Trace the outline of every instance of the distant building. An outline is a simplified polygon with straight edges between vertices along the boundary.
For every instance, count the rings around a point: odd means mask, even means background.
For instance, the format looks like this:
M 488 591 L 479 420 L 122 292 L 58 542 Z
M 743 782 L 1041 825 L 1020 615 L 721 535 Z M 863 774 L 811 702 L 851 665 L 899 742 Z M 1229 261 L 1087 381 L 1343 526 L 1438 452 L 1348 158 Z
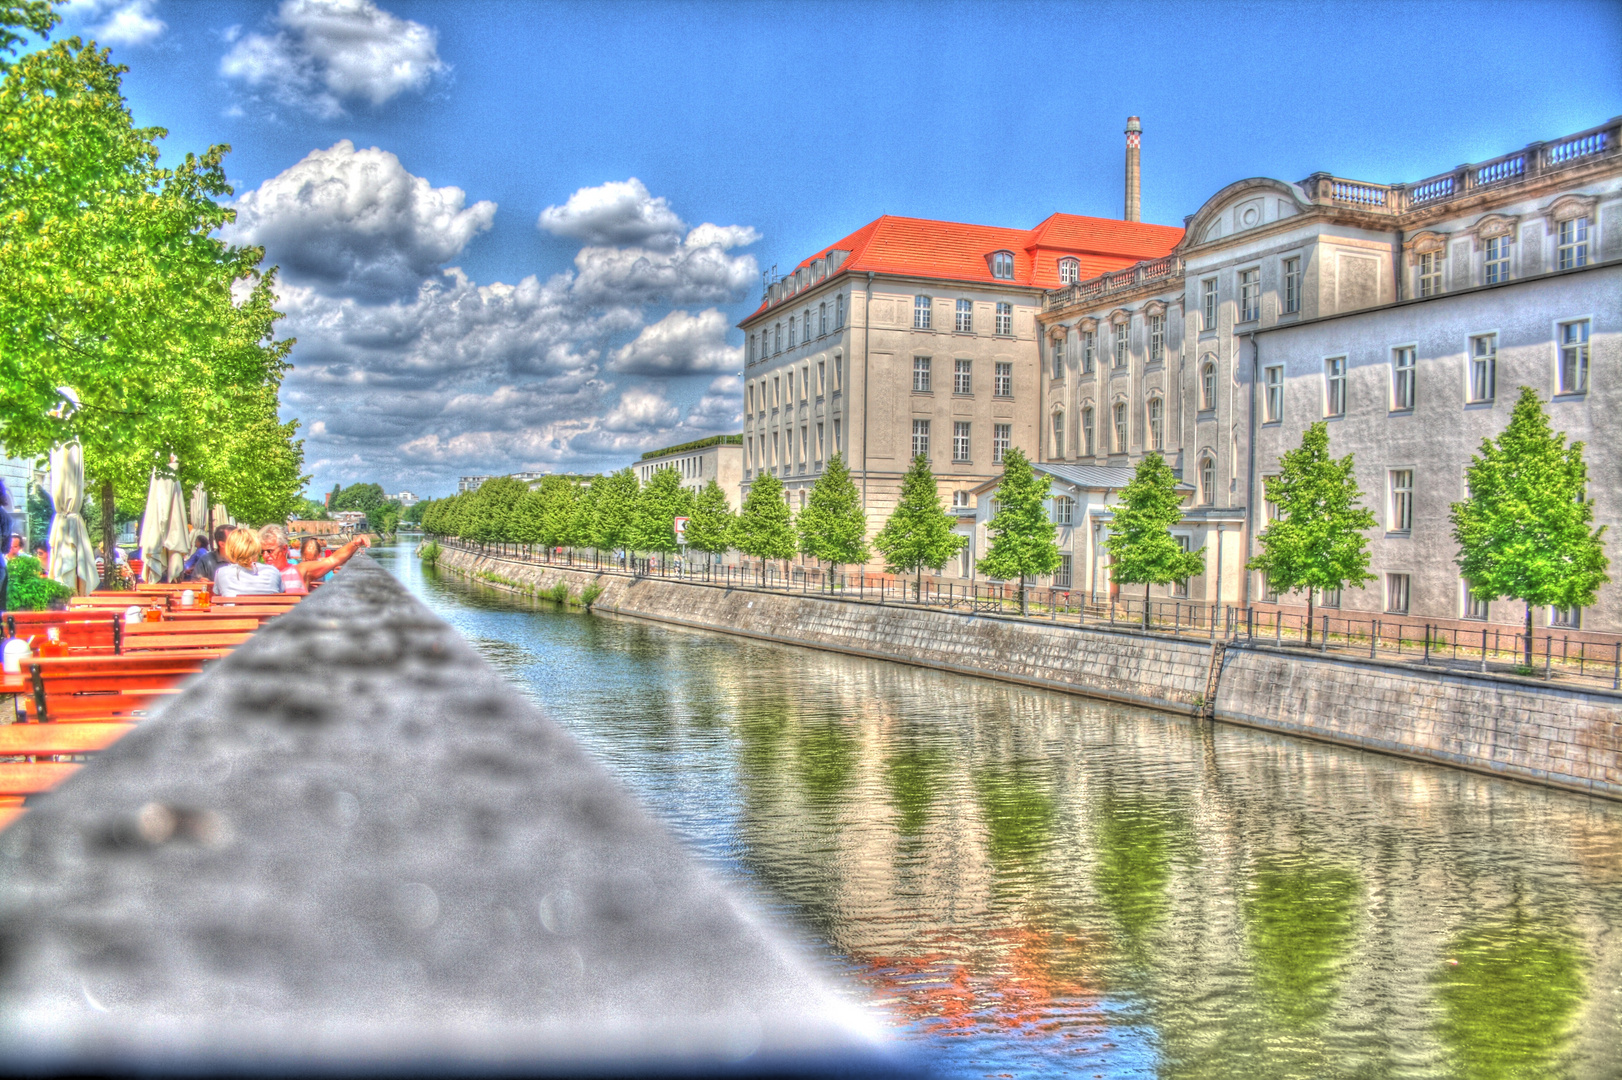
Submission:
M 459 493 L 475 491 L 486 481 L 492 477 L 486 475 L 478 476 L 463 476 L 459 478 L 458 489 Z
M 417 496 L 409 491 L 403 491 L 394 496 L 394 500 L 400 503 L 403 508 L 411 506 L 422 500 Z
M 645 484 L 651 480 L 654 473 L 662 468 L 674 468 L 681 477 L 682 486 L 695 493 L 703 489 L 714 478 L 727 497 L 729 506 L 735 511 L 741 508 L 743 471 L 743 435 L 721 435 L 645 453 L 635 468 L 639 480 Z
M 338 511 L 331 516 L 342 527 L 346 529 L 352 529 L 366 521 L 367 514 L 362 511 Z

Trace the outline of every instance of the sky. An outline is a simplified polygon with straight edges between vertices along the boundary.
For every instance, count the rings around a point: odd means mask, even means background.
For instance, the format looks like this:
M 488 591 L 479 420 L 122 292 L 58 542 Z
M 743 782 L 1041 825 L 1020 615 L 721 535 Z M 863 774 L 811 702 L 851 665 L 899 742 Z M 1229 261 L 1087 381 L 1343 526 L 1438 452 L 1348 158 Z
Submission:
M 458 475 L 611 470 L 657 448 L 741 427 L 742 336 L 734 325 L 759 303 L 762 270 L 783 270 L 884 213 L 1029 228 L 1053 212 L 1120 216 L 1125 118 L 1143 117 L 1143 220 L 1178 225 L 1225 184 L 1256 175 L 1297 181 L 1318 170 L 1374 182 L 1411 181 L 1622 115 L 1622 3 L 1287 3 L 633 3 L 71 0 L 56 36 L 79 33 L 112 49 L 136 123 L 167 128 L 166 160 L 225 143 L 238 216 L 227 237 L 262 246 L 278 273 L 282 337 L 297 338 L 282 396 L 284 418 L 298 418 L 312 493 L 363 480 L 429 497 L 454 492 Z

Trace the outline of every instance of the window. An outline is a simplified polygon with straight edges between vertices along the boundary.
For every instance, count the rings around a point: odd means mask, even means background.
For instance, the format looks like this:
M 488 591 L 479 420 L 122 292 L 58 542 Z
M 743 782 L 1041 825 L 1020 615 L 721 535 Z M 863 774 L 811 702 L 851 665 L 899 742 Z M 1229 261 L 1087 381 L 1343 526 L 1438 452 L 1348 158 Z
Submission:
M 1072 582 L 1073 557 L 1069 554 L 1061 554 L 1059 565 L 1054 575 L 1053 582 L 1055 588 L 1064 589 L 1071 589 Z
M 1558 222 L 1557 231 L 1557 268 L 1563 270 L 1581 267 L 1588 264 L 1588 218 L 1582 217 Z
M 1053 522 L 1058 525 L 1071 525 L 1073 521 L 1073 513 L 1074 501 L 1066 496 L 1056 496 L 1053 501 Z
M 825 361 L 819 360 L 817 364 L 817 396 L 821 398 L 826 395 L 826 365 Z
M 792 406 L 795 395 L 795 372 L 791 367 L 786 374 L 786 384 L 785 405 Z
M 1302 285 L 1301 260 L 1298 256 L 1283 260 L 1283 308 L 1285 313 L 1298 313 L 1301 308 Z
M 1064 368 L 1065 358 L 1065 346 L 1063 337 L 1059 337 L 1052 340 L 1051 345 L 1051 371 L 1053 379 L 1063 379 L 1065 374 Z
M 1079 261 L 1072 258 L 1063 258 L 1058 261 L 1058 271 L 1061 284 L 1073 284 L 1079 280 Z
M 1216 394 L 1216 365 L 1213 359 L 1208 358 L 1201 367 L 1200 395 L 1200 407 L 1202 411 L 1213 410 L 1215 406 Z
M 1113 452 L 1119 454 L 1127 453 L 1128 427 L 1128 410 L 1126 402 L 1122 401 L 1113 405 L 1114 437 Z
M 1216 463 L 1213 457 L 1207 456 L 1201 459 L 1199 474 L 1199 497 L 1201 505 L 1209 506 L 1214 505 L 1215 499 L 1216 477 Z
M 1265 383 L 1265 398 L 1264 405 L 1265 423 L 1281 423 L 1284 397 L 1284 367 L 1280 365 L 1266 367 L 1264 371 Z
M 748 338 L 747 351 L 747 362 L 752 364 L 755 360 L 756 356 L 756 335 L 750 334 Z
M 1089 374 L 1093 372 L 1096 359 L 1096 333 L 1092 331 L 1084 331 L 1081 335 L 1082 346 L 1081 369 L 1082 373 Z
M 1414 474 L 1413 470 L 1404 469 L 1389 471 L 1390 502 L 1388 524 L 1388 530 L 1396 532 L 1410 532 L 1412 528 L 1413 506 Z
M 1488 239 L 1486 243 L 1484 265 L 1484 281 L 1488 284 L 1499 283 L 1510 279 L 1510 236 L 1504 235 Z
M 1440 250 L 1424 252 L 1419 255 L 1419 296 L 1424 297 L 1436 295 L 1442 291 L 1442 275 L 1444 251 Z
M 834 357 L 834 379 L 833 390 L 836 395 L 839 394 L 842 388 L 842 375 L 843 367 L 841 354 Z
M 1488 334 L 1470 338 L 1469 400 L 1473 402 L 1491 402 L 1495 396 L 1496 368 L 1496 334 Z
M 1469 581 L 1462 581 L 1463 593 L 1463 618 L 1468 620 L 1485 621 L 1489 619 L 1489 609 L 1490 599 L 1478 596 L 1472 590 Z
M 1551 607 L 1549 617 L 1549 626 L 1554 627 L 1572 629 L 1581 629 L 1581 609 L 1576 607 L 1565 608 L 1559 607 Z
M 782 352 L 783 338 L 782 334 L 783 330 L 782 323 L 777 323 L 774 329 L 774 354 Z
M 931 357 L 915 356 L 913 366 L 913 393 L 931 393 Z
M 794 317 L 790 316 L 788 323 L 788 328 L 787 347 L 791 350 L 795 347 L 796 339 L 796 322 Z
M 1259 269 L 1242 270 L 1239 276 L 1240 288 L 1240 321 L 1253 321 L 1259 319 L 1260 311 L 1260 281 Z
M 1124 366 L 1128 363 L 1130 326 L 1128 320 L 1124 319 L 1114 325 L 1113 338 L 1113 366 L 1118 367 Z
M 1344 416 L 1346 409 L 1346 366 L 1347 362 L 1345 356 L 1325 360 L 1325 416 L 1330 417 Z
M 959 298 L 956 302 L 954 328 L 957 333 L 973 333 L 973 305 L 971 300 Z
M 1007 453 L 1011 446 L 1011 424 L 993 424 L 993 464 L 1002 464 Z
M 774 410 L 778 408 L 780 396 L 780 378 L 774 377 L 772 381 L 772 407 Z
M 771 438 L 771 448 L 770 461 L 771 467 L 775 468 L 779 459 L 779 433 L 773 432 Z
M 1003 397 L 1013 397 L 1012 362 L 996 362 L 994 366 L 994 396 Z
M 799 458 L 799 466 L 798 471 L 802 473 L 806 471 L 806 466 L 809 455 L 809 428 L 803 425 L 800 429 Z M 803 491 L 800 498 L 804 498 Z
M 1086 457 L 1095 457 L 1095 434 L 1094 411 L 1090 406 L 1082 409 L 1081 421 L 1082 454 Z
M 1189 579 L 1185 578 L 1172 581 L 1169 591 L 1173 597 L 1184 598 L 1189 597 Z M 1187 554 L 1191 548 L 1191 538 L 1186 535 L 1178 535 L 1173 538 L 1183 554 Z
M 801 368 L 801 401 L 803 405 L 810 396 L 811 390 L 811 376 L 809 364 Z
M 1415 348 L 1405 348 L 1394 349 L 1392 371 L 1392 410 L 1413 410 L 1415 401 Z
M 929 296 L 917 295 L 914 302 L 914 329 L 930 329 L 932 325 L 932 300 Z
M 1012 253 L 1005 251 L 1001 251 L 993 254 L 991 258 L 992 272 L 995 278 L 1003 280 L 1014 280 L 1014 257 Z
M 841 448 L 842 420 L 835 418 L 832 423 L 832 430 L 833 440 L 831 450 L 836 454 L 841 452 Z
M 1202 280 L 1202 330 L 1213 331 L 1217 328 L 1217 294 L 1218 282 L 1216 278 L 1210 278 Z
M 929 438 L 930 420 L 914 419 L 912 423 L 912 453 L 914 457 L 921 455 L 927 456 L 929 452 Z
M 995 309 L 995 315 L 994 334 L 1002 336 L 1012 336 L 1012 304 L 1005 302 L 997 302 Z
M 962 395 L 972 394 L 972 360 L 959 358 L 954 361 L 954 393 Z
M 1559 392 L 1563 394 L 1583 394 L 1588 390 L 1589 345 L 1590 323 L 1588 319 L 1562 324 L 1559 329 L 1560 347 Z
M 1163 416 L 1164 408 L 1163 399 L 1159 397 L 1151 397 L 1147 404 L 1147 411 L 1149 442 L 1149 449 L 1157 452 L 1164 449 L 1164 427 Z
M 959 511 L 968 509 L 971 505 L 970 492 L 966 490 L 958 490 L 953 492 L 952 508 Z
M 971 423 L 962 421 L 955 421 L 953 427 L 953 446 L 952 453 L 954 462 L 965 463 L 970 461 L 971 437 Z
M 747 412 L 751 413 L 755 412 L 755 407 L 754 403 L 755 395 L 755 385 L 751 382 L 747 387 Z
M 1386 612 L 1394 614 L 1407 614 L 1409 610 L 1410 590 L 1410 574 L 1387 573 L 1386 578 Z
M 1065 415 L 1063 409 L 1055 411 L 1052 415 L 1052 456 L 1059 459 L 1063 459 L 1065 455 Z
M 843 327 L 845 322 L 845 302 L 843 294 L 836 295 L 835 306 L 835 329 L 839 329 Z
M 808 345 L 812 339 L 812 315 L 811 310 L 808 306 L 804 311 L 802 320 L 803 334 L 803 342 Z
M 1331 589 L 1322 589 L 1320 596 L 1320 606 L 1327 608 L 1339 609 L 1342 604 L 1342 591 L 1339 587 Z
M 1161 314 L 1151 314 L 1148 319 L 1149 343 L 1149 364 L 1162 363 L 1164 359 L 1165 316 Z

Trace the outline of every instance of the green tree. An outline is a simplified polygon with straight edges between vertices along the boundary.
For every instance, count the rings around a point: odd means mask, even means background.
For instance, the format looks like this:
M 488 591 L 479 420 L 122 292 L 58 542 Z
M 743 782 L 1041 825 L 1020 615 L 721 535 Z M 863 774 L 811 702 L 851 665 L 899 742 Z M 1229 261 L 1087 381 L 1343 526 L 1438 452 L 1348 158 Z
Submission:
M 597 533 L 597 502 L 603 477 L 597 476 L 579 488 L 568 528 L 567 538 L 559 541 L 573 548 L 595 548 L 594 540 Z
M 632 528 L 633 546 L 636 550 L 667 555 L 678 551 L 674 530 L 674 518 L 689 516 L 692 508 L 692 493 L 682 486 L 680 475 L 675 468 L 667 466 L 654 471 L 648 482 L 638 493 Z
M 1602 539 L 1606 526 L 1593 527 L 1594 502 L 1587 498 L 1586 466 L 1581 441 L 1566 445 L 1564 433 L 1555 434 L 1536 391 L 1523 386 L 1509 423 L 1497 440 L 1486 439 L 1466 471 L 1468 497 L 1451 508 L 1453 535 L 1460 548 L 1456 561 L 1473 594 L 1485 599 L 1510 598 L 1525 602 L 1525 664 L 1532 665 L 1534 606 L 1572 608 L 1593 605 L 1598 588 L 1609 580 Z
M 765 582 L 765 561 L 769 559 L 789 560 L 797 551 L 797 541 L 781 481 L 774 474 L 766 473 L 753 482 L 734 527 L 732 546 L 744 553 L 761 560 L 761 581 Z
M 1169 528 L 1181 519 L 1183 497 L 1176 489 L 1178 480 L 1159 453 L 1151 453 L 1141 460 L 1129 485 L 1122 490 L 1114 511 L 1106 546 L 1109 552 L 1111 578 L 1118 583 L 1145 585 L 1143 626 L 1149 627 L 1150 586 L 1184 580 L 1202 571 L 1204 548 L 1187 553 L 1171 534 Z
M 519 501 L 529 493 L 528 485 L 521 481 L 507 477 L 497 477 L 483 482 L 475 493 L 471 538 L 482 544 L 520 542 L 516 509 Z
M 726 495 L 713 476 L 696 497 L 687 529 L 688 547 L 707 553 L 712 564 L 716 557 L 724 555 L 731 547 L 736 518 L 729 505 Z
M 593 547 L 611 552 L 623 547 L 628 548 L 632 544 L 637 497 L 641 486 L 635 473 L 629 466 L 593 482 L 593 530 L 591 542 Z
M 926 456 L 921 454 L 915 457 L 903 479 L 899 502 L 874 539 L 873 546 L 885 557 L 888 570 L 899 573 L 912 572 L 916 574 L 915 588 L 921 593 L 921 578 L 924 567 L 939 570 L 951 556 L 967 543 L 967 538 L 951 532 L 956 521 L 942 508 L 936 483 Z
M 976 563 L 980 572 L 994 578 L 1019 580 L 1020 611 L 1028 614 L 1026 582 L 1029 577 L 1051 573 L 1060 565 L 1060 555 L 1055 540 L 1057 531 L 1046 506 L 1051 483 L 1045 475 L 1039 477 L 1020 449 L 1012 448 L 1006 453 L 1004 474 L 994 495 L 998 509 L 987 524 L 989 539 L 987 554 Z
M 1368 541 L 1363 531 L 1376 527 L 1375 515 L 1362 504 L 1362 495 L 1355 479 L 1352 454 L 1337 461 L 1329 456 L 1327 424 L 1319 420 L 1304 433 L 1301 446 L 1282 455 L 1280 473 L 1265 479 L 1266 499 L 1277 507 L 1277 517 L 1256 537 L 1263 551 L 1248 563 L 1249 569 L 1263 572 L 1272 588 L 1282 591 L 1307 590 L 1308 609 L 1306 642 L 1311 644 L 1315 590 L 1337 590 L 1375 580 L 1368 572 Z
M 330 509 L 334 511 L 369 511 L 384 505 L 389 499 L 381 485 L 374 483 L 356 483 L 337 491 L 331 498 Z
M 329 520 L 330 516 L 324 504 L 320 502 L 300 496 L 296 500 L 291 517 L 298 520 Z
M 866 518 L 859 493 L 841 456 L 836 453 L 828 461 L 825 470 L 813 486 L 806 505 L 796 518 L 802 552 L 832 565 L 836 575 L 839 565 L 865 563 L 870 556 L 866 536 Z M 829 575 L 829 587 L 832 591 L 833 575 Z
M 580 489 L 574 478 L 553 474 L 543 477 L 537 492 L 539 515 L 538 540 L 547 546 L 549 560 L 552 549 L 571 543 L 573 525 Z

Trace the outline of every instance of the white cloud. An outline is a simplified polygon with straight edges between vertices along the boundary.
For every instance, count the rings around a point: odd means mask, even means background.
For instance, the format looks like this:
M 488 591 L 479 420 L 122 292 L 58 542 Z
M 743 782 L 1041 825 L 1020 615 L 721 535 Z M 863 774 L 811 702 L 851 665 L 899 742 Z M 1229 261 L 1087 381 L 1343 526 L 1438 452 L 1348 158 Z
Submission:
M 614 352 L 609 369 L 621 373 L 669 376 L 738 369 L 743 363 L 742 347 L 727 345 L 728 320 L 718 309 L 711 308 L 694 316 L 683 310 L 675 310 L 656 323 L 643 328 L 634 340 Z
M 555 235 L 578 239 L 590 245 L 638 245 L 659 250 L 670 250 L 680 242 L 686 226 L 670 208 L 665 197 L 654 197 L 640 180 L 634 177 L 624 182 L 609 182 L 596 187 L 579 188 L 562 206 L 548 206 L 539 216 L 538 227 Z
M 92 38 L 104 45 L 141 45 L 155 40 L 167 28 L 165 23 L 154 14 L 155 0 L 71 0 L 57 8 L 67 25 L 82 27 Z
M 761 234 L 750 226 L 719 226 L 709 223 L 704 223 L 692 229 L 685 238 L 687 248 L 715 247 L 723 250 L 750 245 L 761 239 Z
M 588 246 L 577 253 L 575 291 L 584 302 L 602 302 L 612 298 L 627 303 L 718 303 L 735 301 L 757 282 L 758 266 L 752 255 L 729 256 L 720 244 L 685 244 L 669 252 L 633 247 Z
M 318 150 L 236 200 L 237 222 L 223 232 L 232 242 L 266 246 L 268 261 L 280 265 L 291 280 L 320 282 L 336 295 L 380 299 L 409 294 L 449 259 L 457 258 L 474 236 L 490 227 L 497 208 L 495 202 L 481 201 L 465 208 L 466 192 L 454 186 L 437 188 L 406 170 L 394 154 L 375 148 L 359 150 L 347 139 L 326 150 Z
M 604 418 L 603 427 L 612 432 L 643 432 L 673 426 L 680 417 L 679 409 L 657 392 L 642 387 L 631 387 L 624 391 L 614 409 Z
M 273 99 L 330 119 L 343 114 L 345 102 L 362 101 L 376 107 L 405 92 L 425 90 L 434 76 L 449 70 L 437 53 L 437 33 L 431 28 L 380 9 L 372 0 L 283 0 L 273 21 L 277 29 L 271 34 L 250 33 L 237 38 L 221 62 L 221 74 L 267 94 Z

